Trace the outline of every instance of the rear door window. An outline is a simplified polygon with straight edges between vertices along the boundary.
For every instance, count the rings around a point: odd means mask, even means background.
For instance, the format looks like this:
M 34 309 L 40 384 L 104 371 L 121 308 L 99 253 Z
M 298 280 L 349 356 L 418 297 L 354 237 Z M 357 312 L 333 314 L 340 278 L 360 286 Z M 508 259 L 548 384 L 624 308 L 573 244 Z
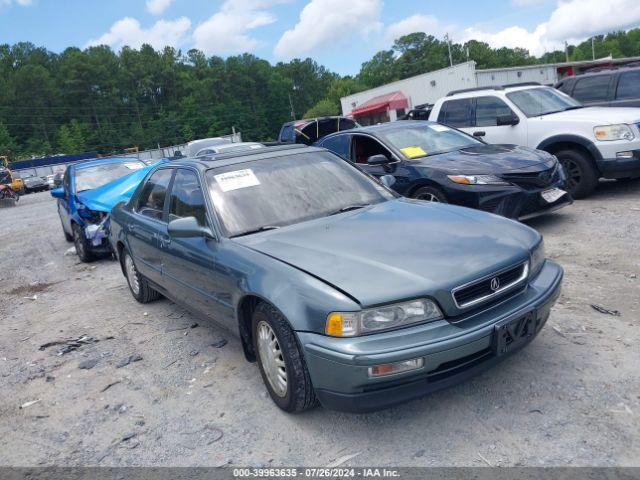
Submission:
M 513 115 L 513 112 L 507 104 L 499 98 L 491 96 L 481 97 L 477 98 L 475 115 L 476 119 L 476 126 L 480 127 L 487 126 L 496 126 L 498 116 L 507 115 Z
M 616 96 L 617 99 L 640 99 L 640 71 L 624 72 L 620 76 Z
M 609 98 L 609 87 L 612 76 L 610 75 L 600 75 L 598 76 L 586 77 L 577 80 L 573 92 L 573 97 L 578 100 L 586 103 L 590 102 L 605 101 Z
M 139 198 L 136 209 L 139 214 L 158 220 L 162 221 L 163 217 L 164 207 L 167 190 L 173 173 L 173 169 L 161 169 L 152 174 L 145 184 Z
M 445 101 L 442 106 L 438 118 L 438 122 L 455 127 L 469 127 L 473 126 L 472 111 L 472 98 L 464 99 Z
M 328 138 L 322 142 L 321 146 L 328 149 L 342 157 L 342 158 L 349 159 L 350 145 L 350 140 L 349 135 L 339 135 Z
M 195 172 L 184 169 L 177 169 L 175 177 L 171 189 L 169 211 L 169 221 L 181 218 L 192 217 L 196 218 L 200 226 L 206 226 L 206 210 L 203 192 L 197 176 Z

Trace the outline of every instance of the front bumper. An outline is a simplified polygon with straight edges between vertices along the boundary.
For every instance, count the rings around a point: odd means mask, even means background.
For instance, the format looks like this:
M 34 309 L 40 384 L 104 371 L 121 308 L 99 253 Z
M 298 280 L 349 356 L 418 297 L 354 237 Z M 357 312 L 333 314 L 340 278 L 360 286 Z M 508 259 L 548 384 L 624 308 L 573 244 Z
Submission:
M 567 193 L 553 203 L 546 202 L 541 195 L 543 191 L 552 188 L 564 189 L 565 181 L 561 179 L 543 187 L 524 188 L 518 185 L 502 186 L 491 186 L 475 185 L 471 186 L 453 185 L 445 192 L 450 203 L 476 209 L 503 216 L 512 219 L 523 220 L 555 211 L 573 203 L 572 197 Z
M 363 412 L 379 410 L 461 382 L 488 369 L 510 355 L 496 356 L 494 344 L 495 324 L 514 320 L 527 314 L 534 314 L 539 330 L 547 320 L 550 310 L 560 293 L 563 270 L 557 263 L 547 260 L 542 270 L 523 291 L 505 301 L 452 323 L 444 320 L 384 333 L 352 338 L 335 338 L 308 332 L 297 332 L 318 400 L 327 408 L 352 412 Z M 386 377 L 370 378 L 367 371 L 370 366 L 419 358 L 424 358 L 424 365 L 421 369 Z
M 630 150 L 619 150 L 622 151 L 628 151 L 633 153 L 633 156 L 629 158 L 620 158 L 616 157 L 610 158 L 604 158 L 597 161 L 597 165 L 603 178 L 611 179 L 624 178 L 633 178 L 640 177 L 640 149 Z

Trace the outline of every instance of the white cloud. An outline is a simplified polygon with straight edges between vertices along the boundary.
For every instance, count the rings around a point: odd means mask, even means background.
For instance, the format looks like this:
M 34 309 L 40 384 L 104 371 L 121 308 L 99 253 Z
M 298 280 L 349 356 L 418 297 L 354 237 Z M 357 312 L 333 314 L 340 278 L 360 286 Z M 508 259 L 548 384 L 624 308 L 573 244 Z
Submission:
M 416 32 L 423 32 L 431 35 L 438 36 L 442 33 L 442 29 L 436 17 L 432 15 L 415 14 L 397 22 L 389 25 L 385 29 L 385 37 L 387 42 L 391 43 L 402 36 Z
M 0 7 L 7 7 L 11 6 L 14 2 L 19 5 L 25 7 L 34 5 L 35 1 L 36 0 L 0 0 Z
M 153 15 L 159 15 L 163 13 L 171 4 L 173 0 L 146 0 L 146 7 L 147 11 Z
M 575 40 L 587 38 L 593 35 L 607 33 L 613 30 L 637 27 L 640 22 L 640 2 L 636 0 L 609 0 L 605 1 L 595 0 L 571 0 L 564 2 L 560 2 L 548 21 L 547 34 L 549 39 L 563 41 L 567 39 Z
M 284 32 L 274 48 L 274 53 L 276 57 L 286 60 L 299 56 L 304 56 L 325 48 L 342 46 L 345 40 L 352 37 L 354 33 L 366 37 L 369 33 L 381 30 L 380 16 L 382 4 L 380 0 L 311 0 L 301 11 L 298 23 L 292 28 Z
M 562 48 L 565 40 L 571 43 L 578 43 L 594 35 L 607 33 L 616 30 L 621 30 L 637 26 L 640 21 L 640 2 L 636 0 L 609 0 L 605 2 L 598 0 L 560 0 L 551 14 L 549 20 L 538 25 L 532 30 L 528 30 L 519 26 L 512 26 L 496 32 L 489 32 L 485 30 L 473 27 L 465 29 L 459 36 L 461 41 L 472 39 L 483 41 L 494 47 L 519 47 L 528 49 L 532 55 L 540 55 L 546 52 Z
M 285 3 L 289 0 L 226 0 L 218 12 L 197 27 L 193 34 L 194 47 L 209 55 L 227 55 L 253 51 L 259 45 L 259 41 L 253 37 L 249 35 L 249 31 L 259 27 L 273 23 L 277 20 L 274 14 L 264 9 L 278 3 Z
M 126 45 L 134 48 L 138 48 L 145 43 L 150 45 L 157 49 L 167 46 L 179 47 L 185 43 L 186 39 L 186 34 L 192 25 L 190 21 L 187 17 L 182 17 L 172 21 L 160 20 L 155 23 L 152 27 L 146 29 L 141 27 L 140 23 L 135 19 L 126 17 L 113 24 L 109 31 L 98 38 L 88 41 L 85 47 L 104 44 L 112 47 L 118 49 Z
M 544 3 L 548 3 L 549 0 L 512 0 L 512 4 L 516 6 L 522 7 L 526 6 L 539 5 Z

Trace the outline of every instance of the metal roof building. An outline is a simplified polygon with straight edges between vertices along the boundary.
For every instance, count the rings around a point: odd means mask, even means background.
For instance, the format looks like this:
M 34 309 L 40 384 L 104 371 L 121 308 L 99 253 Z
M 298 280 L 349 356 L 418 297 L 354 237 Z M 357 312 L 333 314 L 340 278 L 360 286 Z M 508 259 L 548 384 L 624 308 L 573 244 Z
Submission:
M 535 82 L 552 85 L 562 78 L 598 68 L 613 68 L 639 62 L 640 57 L 614 59 L 610 57 L 594 60 L 532 65 L 504 68 L 476 70 L 474 60 L 447 68 L 407 78 L 341 98 L 342 113 L 346 116 L 351 116 L 364 125 L 393 121 L 418 105 L 431 104 L 447 94 L 451 90 L 526 82 Z

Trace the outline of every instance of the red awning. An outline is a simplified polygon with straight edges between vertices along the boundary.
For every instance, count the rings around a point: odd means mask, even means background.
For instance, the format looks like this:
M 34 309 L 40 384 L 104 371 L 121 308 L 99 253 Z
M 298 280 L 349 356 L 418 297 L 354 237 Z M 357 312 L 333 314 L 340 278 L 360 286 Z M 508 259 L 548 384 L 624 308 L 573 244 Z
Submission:
M 351 111 L 351 115 L 355 116 L 385 111 L 388 109 L 395 109 L 406 108 L 408 107 L 408 103 L 407 99 L 402 92 L 396 91 L 391 93 L 375 97 L 367 101 L 358 107 Z

